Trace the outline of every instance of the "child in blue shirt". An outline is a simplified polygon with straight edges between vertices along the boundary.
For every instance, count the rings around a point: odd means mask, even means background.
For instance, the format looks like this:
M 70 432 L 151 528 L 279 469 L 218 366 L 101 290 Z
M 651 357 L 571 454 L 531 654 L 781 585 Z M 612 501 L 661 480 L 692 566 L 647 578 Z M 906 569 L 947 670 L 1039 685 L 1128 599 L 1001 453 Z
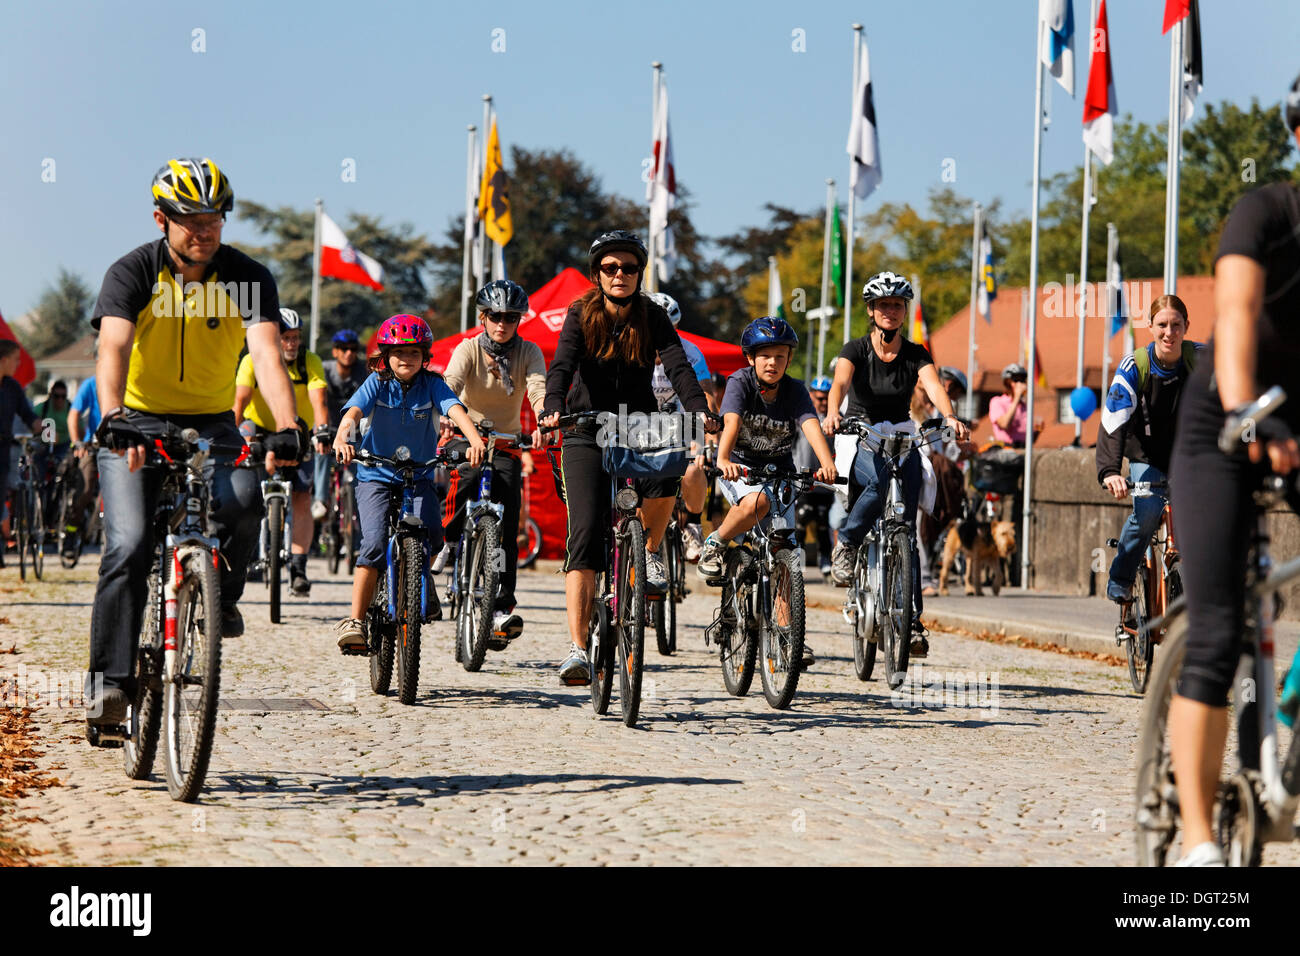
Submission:
M 469 439 L 468 461 L 477 467 L 484 457 L 484 444 L 465 408 L 440 376 L 425 369 L 433 339 L 429 326 L 419 317 L 401 313 L 383 322 L 378 333 L 379 355 L 372 365 L 374 370 L 344 407 L 334 444 L 334 451 L 344 468 L 352 462 L 355 453 L 349 439 L 362 417 L 370 417 L 370 427 L 360 446 L 375 455 L 391 457 L 400 444 L 409 448 L 412 460 L 428 460 L 437 453 L 440 414 L 448 415 Z M 386 562 L 386 521 L 395 475 L 388 466 L 360 465 L 355 495 L 361 534 L 350 616 L 337 624 L 339 648 L 345 652 L 367 647 L 364 619 Z M 430 477 L 424 475 L 416 480 L 414 508 L 429 533 L 432 556 L 444 547 L 438 495 Z

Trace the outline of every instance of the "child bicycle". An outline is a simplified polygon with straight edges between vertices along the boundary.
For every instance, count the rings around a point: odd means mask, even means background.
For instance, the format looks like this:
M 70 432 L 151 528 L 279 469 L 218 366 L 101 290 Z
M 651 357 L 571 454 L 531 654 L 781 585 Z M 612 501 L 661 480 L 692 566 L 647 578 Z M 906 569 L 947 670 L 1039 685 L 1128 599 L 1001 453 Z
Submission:
M 356 480 L 354 469 L 341 467 L 330 455 L 328 460 L 329 476 L 327 484 L 327 514 L 322 521 L 320 539 L 327 561 L 328 570 L 331 575 L 337 574 L 345 554 L 348 575 L 355 571 L 360 534 L 356 512 L 354 491 Z M 332 435 L 326 434 L 321 440 L 332 441 Z
M 915 523 L 907 520 L 901 465 L 912 451 L 942 439 L 943 418 L 931 419 L 923 423 L 918 433 L 898 431 L 888 434 L 860 418 L 844 418 L 837 431 L 859 435 L 859 454 L 876 453 L 884 460 L 888 478 L 888 486 L 882 489 L 882 510 L 872 529 L 865 535 L 857 551 L 853 576 L 843 605 L 843 617 L 853 630 L 854 670 L 859 679 L 866 682 L 872 675 L 878 646 L 883 640 L 887 684 L 897 690 L 906 677 L 915 611 L 913 560 L 918 556 Z
M 1153 538 L 1146 548 L 1134 582 L 1132 598 L 1120 606 L 1120 620 L 1115 629 L 1116 644 L 1125 648 L 1131 682 L 1136 693 L 1143 694 L 1148 685 L 1155 644 L 1160 644 L 1167 633 L 1167 627 L 1151 628 L 1150 622 L 1164 617 L 1183 590 L 1179 565 L 1180 556 L 1174 543 L 1171 506 L 1166 502 L 1160 524 Z M 1135 498 L 1168 493 L 1168 482 L 1135 482 L 1126 478 L 1126 484 Z M 1108 547 L 1119 548 L 1119 539 L 1113 538 L 1107 540 Z
M 1250 538 L 1245 586 L 1244 630 L 1229 712 L 1228 747 L 1237 749 L 1239 770 L 1220 780 L 1215 802 L 1218 839 L 1228 866 L 1255 866 L 1261 863 L 1263 845 L 1268 842 L 1289 842 L 1296 839 L 1295 814 L 1300 801 L 1300 734 L 1293 734 L 1285 756 L 1279 754 L 1273 627 L 1279 604 L 1278 590 L 1300 576 L 1300 557 L 1275 568 L 1269 555 L 1266 512 L 1282 499 L 1295 476 L 1268 475 L 1254 495 L 1257 522 Z M 1184 662 L 1189 635 L 1185 598 L 1177 599 L 1164 617 L 1148 622 L 1149 629 L 1168 628 L 1161 659 L 1156 663 L 1149 692 L 1143 701 L 1137 759 L 1136 840 L 1139 866 L 1166 866 L 1177 860 L 1182 852 L 1179 838 L 1179 800 L 1168 743 L 1168 712 Z M 1220 435 L 1219 448 L 1229 450 L 1238 445 L 1244 430 L 1276 409 L 1287 396 L 1276 386 L 1238 415 L 1230 416 Z
M 770 464 L 762 468 L 741 467 L 741 477 L 753 484 L 762 483 L 762 493 L 768 501 L 767 513 L 759 519 L 739 545 L 727 551 L 723 572 L 721 601 L 713 622 L 705 630 L 706 644 L 718 644 L 725 687 L 734 696 L 745 696 L 751 684 L 755 666 L 761 657 L 761 680 L 766 701 L 775 709 L 786 709 L 793 699 L 801 672 L 805 631 L 805 606 L 802 549 L 797 546 L 794 527 L 778 527 L 776 517 L 785 513 L 798 496 L 807 492 L 816 482 L 817 471 L 783 471 Z M 722 473 L 711 466 L 704 471 L 710 479 Z M 847 484 L 847 478 L 836 478 L 836 484 Z
M 503 650 L 510 644 L 507 634 L 493 629 L 493 619 L 506 552 L 501 542 L 501 526 L 505 506 L 492 500 L 495 455 L 500 450 L 527 450 L 532 446 L 529 437 L 493 432 L 493 422 L 485 419 L 478 423 L 478 430 L 487 447 L 479 478 L 477 497 L 466 503 L 464 525 L 454 551 L 451 567 L 451 580 L 447 592 L 451 616 L 456 620 L 455 658 L 470 673 L 480 669 L 488 649 Z
M 221 638 L 219 564 L 222 558 L 210 515 L 210 487 L 204 475 L 214 452 L 237 454 L 232 463 L 241 465 L 249 451 L 245 445 L 220 445 L 201 438 L 194 429 L 181 430 L 170 424 L 163 438 L 154 438 L 146 465 L 163 471 L 163 482 L 153 516 L 154 552 L 147 588 L 148 597 L 134 664 L 135 690 L 124 725 L 87 725 L 87 739 L 92 746 L 123 746 L 124 769 L 129 779 L 149 779 L 155 757 L 160 729 L 163 733 L 167 787 L 172 799 L 191 803 L 202 789 L 213 745 L 220 688 Z
M 387 523 L 386 568 L 379 581 L 366 618 L 367 647 L 355 650 L 344 648 L 343 654 L 365 654 L 369 656 L 371 688 L 377 694 L 388 694 L 396 655 L 399 700 L 404 704 L 414 703 L 419 675 L 421 627 L 424 623 L 436 619 L 437 599 L 429 564 L 431 559 L 428 528 L 422 522 L 414 505 L 416 474 L 458 459 L 443 452 L 425 462 L 411 460 L 408 447 L 399 446 L 390 459 L 359 448 L 354 459 L 361 464 L 391 468 L 401 481 L 391 485 Z

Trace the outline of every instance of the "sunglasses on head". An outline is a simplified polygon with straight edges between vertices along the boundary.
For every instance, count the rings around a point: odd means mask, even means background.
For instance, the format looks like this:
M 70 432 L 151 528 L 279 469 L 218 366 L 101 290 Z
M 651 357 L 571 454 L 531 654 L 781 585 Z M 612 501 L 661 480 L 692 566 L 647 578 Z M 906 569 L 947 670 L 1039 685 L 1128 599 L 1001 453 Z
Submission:
M 601 273 L 608 277 L 613 277 L 621 271 L 624 275 L 635 276 L 640 272 L 640 268 L 639 264 L 633 263 L 629 264 L 609 263 L 605 263 L 600 266 Z

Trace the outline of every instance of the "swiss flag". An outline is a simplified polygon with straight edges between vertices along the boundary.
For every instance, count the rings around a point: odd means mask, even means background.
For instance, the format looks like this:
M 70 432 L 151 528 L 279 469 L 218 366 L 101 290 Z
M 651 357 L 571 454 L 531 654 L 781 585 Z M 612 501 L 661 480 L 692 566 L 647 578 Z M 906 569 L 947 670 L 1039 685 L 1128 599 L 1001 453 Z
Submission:
M 362 253 L 350 244 L 340 227 L 322 211 L 321 216 L 321 256 L 320 273 L 322 277 L 332 277 L 366 286 L 377 291 L 384 291 L 382 283 L 383 268 L 377 261 Z

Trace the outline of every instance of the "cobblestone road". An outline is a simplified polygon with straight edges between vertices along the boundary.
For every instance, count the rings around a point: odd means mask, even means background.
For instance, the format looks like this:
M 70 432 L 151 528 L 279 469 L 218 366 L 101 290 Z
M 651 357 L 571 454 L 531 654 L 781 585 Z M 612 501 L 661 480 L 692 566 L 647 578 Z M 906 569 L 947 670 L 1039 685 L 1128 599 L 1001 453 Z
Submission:
M 38 709 L 45 763 L 65 784 L 21 801 L 15 816 L 38 816 L 19 833 L 51 863 L 116 864 L 325 863 L 1129 864 L 1132 859 L 1132 772 L 1139 702 L 1129 691 L 1126 671 L 1084 660 L 935 633 L 927 671 L 996 674 L 996 691 L 966 707 L 895 707 L 881 677 L 857 682 L 843 621 L 827 609 L 809 608 L 809 635 L 818 657 L 788 712 L 769 710 L 757 685 L 744 700 L 726 695 L 716 659 L 704 650 L 702 630 L 712 611 L 701 584 L 681 609 L 686 626 L 678 656 L 666 660 L 650 649 L 641 726 L 627 730 L 615 716 L 594 719 L 586 690 L 559 687 L 555 667 L 565 651 L 561 579 L 550 573 L 521 574 L 520 593 L 527 630 L 508 652 L 491 654 L 481 673 L 467 674 L 452 659 L 449 623 L 436 624 L 426 643 L 416 706 L 370 694 L 365 659 L 340 657 L 329 628 L 345 610 L 350 587 L 343 578 L 317 580 L 311 599 L 287 605 L 284 625 L 270 626 L 262 586 L 250 585 L 243 607 L 249 631 L 225 643 L 223 700 L 306 699 L 324 708 L 289 712 L 223 707 L 206 789 L 198 805 L 173 803 L 161 779 L 134 783 L 121 774 L 121 752 L 85 745 L 81 711 Z M 0 645 L 16 644 L 19 654 L 0 656 L 0 670 L 84 668 L 94 573 L 94 558 L 72 572 L 49 568 L 46 582 L 19 586 L 13 569 L 0 573 Z M 1296 864 L 1300 855 L 1289 847 L 1268 849 L 1267 862 Z

